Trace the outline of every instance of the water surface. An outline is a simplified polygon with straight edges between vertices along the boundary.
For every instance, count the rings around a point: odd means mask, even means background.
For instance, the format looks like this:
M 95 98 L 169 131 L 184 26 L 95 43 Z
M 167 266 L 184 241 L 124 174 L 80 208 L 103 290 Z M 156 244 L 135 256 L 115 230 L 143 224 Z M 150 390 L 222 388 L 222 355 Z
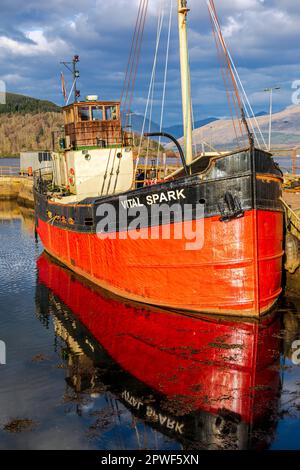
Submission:
M 300 301 L 296 299 L 283 300 L 279 307 L 261 323 L 209 317 L 193 318 L 174 314 L 157 309 L 152 310 L 129 302 L 123 302 L 82 280 L 43 254 L 41 245 L 35 242 L 32 213 L 12 203 L 0 203 L 0 340 L 6 342 L 8 364 L 0 366 L 0 449 L 7 449 L 233 449 L 300 449 L 300 366 L 295 363 L 293 343 L 300 338 Z
M 20 167 L 20 159 L 18 158 L 0 158 L 0 166 L 9 166 Z

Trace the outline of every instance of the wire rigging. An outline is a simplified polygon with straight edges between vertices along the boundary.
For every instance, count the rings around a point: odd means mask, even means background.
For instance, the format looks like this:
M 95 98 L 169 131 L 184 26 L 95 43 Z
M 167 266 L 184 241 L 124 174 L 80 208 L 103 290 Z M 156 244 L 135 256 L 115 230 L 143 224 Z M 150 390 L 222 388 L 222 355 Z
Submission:
M 149 87 L 144 116 L 140 139 L 138 151 L 138 155 L 136 161 L 135 170 L 136 174 L 137 170 L 140 158 L 145 130 L 146 122 L 148 113 L 149 105 L 151 101 L 152 92 L 152 88 L 155 80 L 156 68 L 161 35 L 163 23 L 163 16 L 161 13 L 158 18 L 158 22 L 156 42 L 155 51 L 152 70 Z
M 242 103 L 239 92 L 236 80 L 231 67 L 227 49 L 221 29 L 217 16 L 213 0 L 208 0 L 207 3 L 211 19 L 218 55 L 221 62 L 221 68 L 225 87 L 229 104 L 230 111 L 232 115 L 233 125 L 238 143 L 240 140 L 235 123 L 236 118 L 239 125 L 240 138 L 245 139 L 245 134 L 241 124 L 240 115 L 242 107 Z M 231 85 L 233 89 L 230 91 Z
M 221 68 L 221 73 L 225 87 L 226 94 L 230 113 L 232 121 L 234 131 L 237 145 L 239 146 L 240 144 L 240 140 L 236 124 L 236 120 L 234 116 L 234 108 L 233 110 L 234 105 L 231 100 L 231 94 L 229 90 L 228 78 L 229 80 L 228 72 L 224 59 L 224 58 L 221 52 L 220 47 L 214 26 L 214 24 L 212 16 L 210 15 L 211 22 L 212 26 L 213 34 L 215 42 L 218 58 L 220 62 Z
M 133 36 L 131 46 L 129 57 L 126 69 L 125 78 L 120 100 L 121 102 L 121 110 L 122 118 L 126 120 L 124 128 L 128 126 L 128 120 L 133 98 L 135 84 L 139 62 L 145 27 L 146 18 L 148 9 L 149 0 L 140 0 L 137 18 Z
M 230 76 L 230 80 L 232 83 L 235 96 L 231 93 L 231 100 L 239 118 L 242 113 L 242 119 L 248 135 L 249 127 L 250 127 L 258 146 L 260 147 L 259 136 L 266 149 L 267 147 L 266 142 L 261 130 L 258 122 L 243 85 L 238 72 L 224 38 L 217 15 L 214 3 L 214 0 L 207 0 L 207 3 L 211 19 L 219 57 L 222 61 L 226 63 L 227 79 L 224 75 L 223 69 L 222 72 L 228 99 L 230 96 L 227 78 Z M 233 122 L 235 129 L 236 137 L 237 135 L 234 118 Z M 244 121 L 246 115 L 249 121 Z M 230 104 L 231 114 L 232 112 L 232 104 Z M 241 135 L 245 135 L 243 131 Z M 241 126 L 240 119 L 239 122 Z
M 153 108 L 155 89 L 156 80 L 157 68 L 157 60 L 155 61 L 154 70 L 154 75 L 152 85 L 151 97 L 150 102 L 150 110 L 148 122 L 148 133 L 150 133 L 151 129 L 152 120 L 153 112 Z M 160 39 L 164 18 L 164 10 L 162 2 L 161 4 L 160 13 L 158 21 L 156 41 L 157 41 L 159 48 Z M 150 139 L 148 136 L 147 145 L 147 149 L 145 161 L 145 174 L 146 174 L 149 156 L 150 146 Z
M 165 65 L 164 74 L 163 89 L 162 98 L 161 109 L 160 124 L 159 128 L 161 133 L 163 129 L 163 123 L 165 106 L 166 96 L 166 89 L 168 73 L 169 62 L 170 44 L 171 35 L 172 23 L 173 10 L 172 5 L 173 7 L 173 2 L 174 1 L 170 0 L 169 11 L 169 16 L 168 33 L 167 37 L 166 54 Z M 159 141 L 157 155 L 157 167 L 158 169 L 159 159 L 159 155 L 161 143 L 161 138 L 160 136 Z

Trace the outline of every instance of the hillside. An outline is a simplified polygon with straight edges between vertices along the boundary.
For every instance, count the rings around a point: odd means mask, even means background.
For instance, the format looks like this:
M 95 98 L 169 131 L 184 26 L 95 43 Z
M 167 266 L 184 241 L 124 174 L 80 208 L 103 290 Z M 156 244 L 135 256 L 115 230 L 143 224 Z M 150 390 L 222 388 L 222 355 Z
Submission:
M 44 112 L 46 113 L 32 114 L 0 114 L 0 156 L 14 156 L 18 155 L 20 151 L 25 150 L 25 151 L 51 149 L 52 131 L 58 129 L 63 123 L 62 115 L 54 112 Z
M 6 105 L 0 105 L 0 156 L 17 156 L 21 150 L 42 150 L 51 148 L 51 135 L 53 130 L 57 130 L 63 122 L 62 119 L 61 108 L 53 103 L 48 101 L 40 100 L 25 96 L 11 93 L 6 93 Z
M 24 96 L 8 93 L 6 105 L 0 105 L 0 156 L 17 156 L 21 150 L 36 150 L 51 149 L 52 130 L 58 130 L 63 123 L 61 108 L 53 103 Z M 194 132 L 194 141 L 200 151 L 203 141 L 217 149 L 229 150 L 237 146 L 233 127 L 231 119 L 224 119 L 208 118 L 205 120 L 196 122 L 196 128 Z M 272 147 L 279 149 L 300 146 L 300 105 L 291 106 L 280 112 L 273 115 Z M 268 140 L 269 116 L 264 113 L 259 113 L 257 119 L 266 141 Z M 143 116 L 138 114 L 131 115 L 133 130 L 137 133 L 141 132 Z M 163 129 L 179 138 L 182 133 L 182 124 L 169 127 Z M 159 131 L 157 123 L 146 121 L 146 130 L 150 128 L 152 132 Z M 171 149 L 173 145 L 167 145 L 167 148 Z M 256 123 L 252 120 L 253 125 L 256 129 Z
M 33 113 L 54 112 L 59 113 L 61 112 L 61 108 L 55 104 L 49 101 L 41 100 L 26 96 L 18 94 L 10 93 L 6 93 L 6 104 L 0 106 L 0 114 L 11 114 L 20 113 L 24 114 L 29 113 Z

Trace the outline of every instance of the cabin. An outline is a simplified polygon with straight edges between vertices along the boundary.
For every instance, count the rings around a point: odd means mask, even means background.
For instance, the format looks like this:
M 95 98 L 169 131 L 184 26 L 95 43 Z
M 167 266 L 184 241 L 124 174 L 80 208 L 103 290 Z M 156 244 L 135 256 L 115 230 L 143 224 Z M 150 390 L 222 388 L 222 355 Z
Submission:
M 67 149 L 70 148 L 77 150 L 88 148 L 108 148 L 120 146 L 130 146 L 131 144 L 128 133 L 123 133 L 122 128 L 120 108 L 120 102 L 114 101 L 98 101 L 96 96 L 88 96 L 85 102 L 76 102 L 63 108 L 65 137 L 63 144 Z
M 64 118 L 64 137 L 60 139 L 60 151 L 52 154 L 54 163 L 55 181 L 55 186 L 62 188 L 68 193 L 73 200 L 80 200 L 85 198 L 111 195 L 127 191 L 132 187 L 134 176 L 134 171 L 131 134 L 122 131 L 120 101 L 99 101 L 97 96 L 87 96 L 86 101 L 75 102 L 63 108 Z
M 25 175 L 32 176 L 34 171 L 45 169 L 47 168 L 52 169 L 52 159 L 51 152 L 46 150 L 42 151 L 28 151 L 20 152 L 20 174 Z

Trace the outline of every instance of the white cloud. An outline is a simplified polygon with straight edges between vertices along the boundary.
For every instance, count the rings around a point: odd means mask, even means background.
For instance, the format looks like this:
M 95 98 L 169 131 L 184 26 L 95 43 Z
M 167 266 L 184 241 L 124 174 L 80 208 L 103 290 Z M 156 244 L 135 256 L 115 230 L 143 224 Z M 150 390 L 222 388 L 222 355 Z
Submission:
M 8 87 L 14 85 L 22 84 L 23 82 L 23 78 L 20 74 L 16 73 L 12 73 L 10 74 L 2 75 L 1 78 L 8 86 Z
M 51 0 L 45 3 L 38 0 L 27 0 L 25 8 L 23 0 L 1 0 L 0 72 L 10 77 L 15 90 L 21 93 L 26 82 L 41 96 L 57 100 L 56 93 L 60 93 L 57 79 L 60 71 L 59 60 L 67 59 L 74 53 L 79 53 L 81 60 L 80 65 L 81 75 L 80 86 L 83 94 L 92 90 L 107 98 L 119 96 L 122 79 L 125 69 L 138 8 L 139 0 L 112 0 L 105 2 L 101 0 Z M 298 44 L 300 13 L 300 3 L 293 0 L 214 0 L 226 41 L 250 95 L 262 107 L 264 97 L 256 92 L 281 81 L 290 82 L 299 78 L 300 50 Z M 214 107 L 213 113 L 223 115 L 226 111 L 226 97 L 220 71 L 205 0 L 187 0 L 191 11 L 189 17 L 189 37 L 193 84 L 194 102 L 202 104 L 201 115 L 211 114 L 210 108 Z M 160 0 L 149 0 L 149 11 L 140 63 L 140 70 L 137 77 L 134 107 L 141 112 L 143 99 L 146 95 L 155 44 L 156 17 L 159 10 Z M 172 1 L 174 16 L 167 97 L 171 115 L 180 114 L 178 50 L 178 37 L 176 11 L 176 0 L 165 0 L 167 6 Z M 276 99 L 276 103 L 288 100 L 289 91 L 281 92 Z M 164 64 L 163 52 L 159 63 Z M 208 89 L 214 90 L 209 94 Z M 158 80 L 162 80 L 158 73 Z
M 8 53 L 17 56 L 34 56 L 44 54 L 51 54 L 53 55 L 67 49 L 67 45 L 63 40 L 59 38 L 48 40 L 45 36 L 43 30 L 35 30 L 31 31 L 27 31 L 24 35 L 28 42 L 22 42 L 15 39 L 10 38 L 6 36 L 0 36 L 0 46 L 1 56 Z
M 228 19 L 227 23 L 222 29 L 223 34 L 225 38 L 228 38 L 234 36 L 240 32 L 243 28 L 243 23 L 241 20 L 241 19 L 242 18 L 238 19 L 231 16 Z

